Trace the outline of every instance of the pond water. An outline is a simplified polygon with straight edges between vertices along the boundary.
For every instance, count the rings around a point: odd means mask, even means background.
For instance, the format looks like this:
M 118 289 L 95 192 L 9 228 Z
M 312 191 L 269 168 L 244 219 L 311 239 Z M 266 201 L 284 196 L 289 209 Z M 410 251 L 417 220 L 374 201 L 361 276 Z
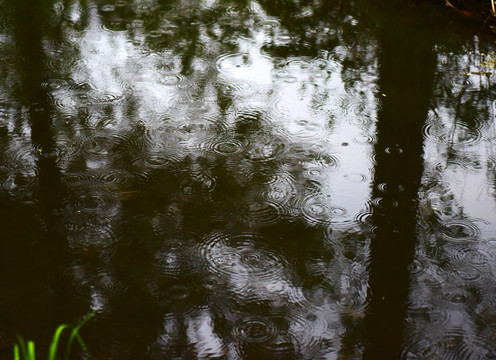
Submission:
M 76 323 L 93 310 L 96 314 L 81 332 L 93 359 L 496 359 L 496 212 L 495 41 L 475 27 L 461 22 L 452 10 L 390 1 L 105 0 L 1 0 L 0 27 L 0 358 L 11 359 L 17 333 L 34 340 L 41 357 L 46 353 L 53 332 L 60 323 Z M 88 358 L 75 346 L 74 359 Z

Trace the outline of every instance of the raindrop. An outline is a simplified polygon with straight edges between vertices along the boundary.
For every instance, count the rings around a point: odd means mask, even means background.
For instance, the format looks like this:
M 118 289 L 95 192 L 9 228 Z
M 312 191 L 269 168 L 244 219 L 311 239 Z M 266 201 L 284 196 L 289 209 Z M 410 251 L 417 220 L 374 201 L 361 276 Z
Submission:
M 21 170 L 27 168 L 34 168 L 35 166 L 36 157 L 40 152 L 28 145 L 26 146 L 11 146 L 9 150 L 4 153 L 2 161 L 1 166 L 13 170 Z M 37 149 L 42 150 L 43 149 Z
M 113 201 L 108 198 L 105 198 L 99 195 L 83 195 L 76 200 L 75 205 L 78 211 L 98 212 L 102 212 L 110 209 L 114 206 Z
M 109 93 L 105 93 L 100 95 L 93 98 L 93 99 L 95 103 L 103 104 L 112 103 L 116 103 L 123 100 L 125 95 L 121 95 Z
M 236 93 L 246 93 L 252 90 L 253 86 L 249 84 L 245 83 L 240 83 L 230 82 L 227 80 L 225 80 L 225 84 L 223 84 L 223 89 L 230 94 L 232 94 L 236 95 Z
M 386 147 L 384 150 L 385 153 L 391 155 L 399 155 L 403 153 L 403 149 L 397 145 L 393 145 L 395 146 Z
M 28 171 L 23 171 L 22 169 L 16 170 L 12 170 L 8 169 L 10 170 L 0 172 L 0 189 L 2 189 L 11 196 L 15 197 L 19 201 L 26 203 L 29 203 L 33 201 L 33 191 L 38 180 L 36 173 Z
M 279 69 L 275 71 L 274 72 L 274 76 L 278 78 L 286 78 L 291 77 L 291 72 L 289 70 L 285 69 Z
M 188 195 L 194 195 L 205 194 L 209 193 L 213 191 L 216 185 L 216 179 L 211 174 L 205 173 L 197 174 L 189 174 L 192 176 L 182 180 L 180 187 L 183 194 Z
M 362 174 L 348 174 L 344 176 L 346 179 L 352 182 L 364 182 L 367 178 L 367 176 Z
M 70 186 L 74 186 L 81 185 L 87 183 L 88 179 L 89 178 L 78 173 L 66 173 L 64 177 L 63 176 L 63 181 Z
M 195 268 L 193 265 L 194 262 L 192 257 L 188 255 L 179 253 L 175 253 L 173 249 L 169 251 L 165 252 L 160 252 L 156 253 L 155 258 L 156 262 L 155 265 L 157 268 L 159 273 L 163 276 L 171 278 L 179 278 L 182 273 L 191 273 Z
M 346 295 L 337 301 L 337 305 L 345 315 L 353 317 L 362 317 L 365 310 L 365 306 L 363 301 L 357 296 L 352 296 Z
M 355 221 L 359 223 L 360 224 L 367 226 L 372 226 L 373 220 L 372 221 L 373 213 L 371 210 L 364 210 L 359 212 L 355 215 Z
M 330 195 L 321 194 L 317 193 L 318 194 L 312 194 L 303 199 L 301 206 L 301 210 L 303 215 L 306 220 L 313 224 L 324 223 L 330 221 L 333 214 L 332 211 L 331 200 Z
M 432 139 L 438 143 L 443 141 L 446 135 L 441 126 L 437 125 L 439 124 L 431 123 L 428 119 L 426 123 L 423 127 L 422 132 L 423 130 L 423 135 L 426 140 Z
M 115 10 L 115 6 L 110 4 L 107 4 L 100 6 L 100 10 L 104 12 L 113 12 Z
M 265 20 L 261 22 L 260 26 L 263 30 L 267 31 L 271 30 L 276 29 L 278 28 L 279 24 L 277 20 Z
M 46 62 L 47 68 L 61 74 L 64 73 L 64 74 L 70 71 L 74 71 L 74 69 L 78 67 L 78 59 L 80 59 L 76 56 L 69 57 L 67 56 L 61 56 L 63 51 L 64 50 L 60 50 L 60 52 L 56 52 L 52 54 L 54 56 L 49 56 Z M 64 45 L 71 49 L 75 46 L 71 45 L 73 44 L 63 43 L 58 46 L 60 47 Z M 64 91 L 61 95 L 65 94 L 69 101 L 70 94 Z
M 365 120 L 362 114 L 364 114 L 367 107 L 365 99 L 355 93 L 347 92 L 337 96 L 337 100 L 338 104 L 340 110 L 342 110 L 344 115 L 348 115 L 348 114 L 353 116 L 353 123 L 360 124 L 368 123 L 371 120 Z
M 465 123 L 459 122 L 456 123 L 455 132 L 454 136 L 456 140 L 453 140 L 457 143 L 455 144 L 475 145 L 481 142 L 483 138 L 483 135 L 481 129 L 483 121 L 476 116 L 470 119 L 475 123 L 473 125 L 469 125 Z
M 457 247 L 452 256 L 454 260 L 468 263 L 468 264 L 485 266 L 492 263 L 496 260 L 496 253 L 485 249 L 479 248 Z
M 93 155 L 109 155 L 116 152 L 117 145 L 124 144 L 129 140 L 125 137 L 118 135 L 102 135 L 100 136 L 93 136 L 86 139 L 84 141 L 82 144 L 82 149 L 87 153 Z
M 52 91 L 60 89 L 66 86 L 67 86 L 67 81 L 63 79 L 56 78 L 53 78 L 49 79 L 42 84 L 43 87 L 48 89 Z
M 263 192 L 263 193 L 268 200 L 277 204 L 286 204 L 292 197 L 296 195 L 296 191 L 295 182 L 294 178 L 290 174 L 285 173 L 274 176 L 267 182 L 268 189 Z
M 404 191 L 404 187 L 401 185 L 392 184 L 386 183 L 381 183 L 377 185 L 377 190 L 383 193 L 393 193 L 398 194 L 403 192 Z
M 247 220 L 254 223 L 265 224 L 275 223 L 281 219 L 282 219 L 283 215 L 289 213 L 289 209 L 287 209 L 280 205 L 272 202 L 251 202 L 248 208 L 245 212 L 245 216 Z
M 252 277 L 256 278 L 260 281 L 268 281 L 272 279 L 278 279 L 284 267 L 284 263 L 277 253 L 276 253 L 259 245 L 263 239 L 256 235 L 250 234 L 230 235 L 218 232 L 215 232 L 204 239 L 200 247 L 201 254 L 206 259 L 209 270 L 217 274 L 240 280 L 242 282 Z
M 434 338 L 424 339 L 420 341 L 404 352 L 411 355 L 406 359 L 467 359 L 486 359 L 493 358 L 496 354 L 496 352 L 493 346 L 484 341 L 480 336 L 474 335 L 468 337 L 463 334 L 461 330 L 454 328 L 443 333 Z
M 455 273 L 459 278 L 468 283 L 471 282 L 477 282 L 481 280 L 484 276 L 484 272 L 480 268 L 473 266 L 458 266 L 455 271 Z
M 290 77 L 285 77 L 284 80 L 284 82 L 289 83 L 295 83 L 299 80 L 297 78 L 293 76 L 288 76 Z
M 480 235 L 480 230 L 476 225 L 469 221 L 460 219 L 461 220 L 453 220 L 447 221 L 441 224 L 441 234 L 446 240 L 455 241 L 474 241 L 478 239 Z
M 335 331 L 329 323 L 329 314 L 324 313 L 316 309 L 311 308 L 309 309 L 303 309 L 300 313 L 296 313 L 288 329 L 289 335 L 293 341 L 296 341 L 300 352 L 304 354 L 311 354 L 321 349 L 324 341 L 331 340 L 326 344 L 331 345 L 333 337 L 335 339 Z M 331 351 L 332 346 L 326 347 L 326 352 Z
M 491 171 L 495 171 L 496 169 L 496 158 L 492 157 L 494 156 L 489 156 L 487 160 L 486 161 L 486 165 L 488 170 Z
M 158 77 L 158 82 L 163 85 L 170 86 L 179 87 L 186 83 L 187 78 L 183 75 L 176 73 L 164 73 L 166 74 L 161 74 L 159 78 Z
M 354 137 L 353 140 L 358 143 L 361 144 L 371 144 L 375 141 L 373 136 L 367 135 L 363 134 L 365 135 L 359 135 Z
M 111 170 L 111 171 L 101 174 L 98 179 L 99 182 L 104 184 L 107 188 L 112 189 L 121 189 L 124 187 L 129 187 L 132 183 L 133 178 L 129 172 L 122 170 Z
M 149 154 L 145 160 L 145 162 L 148 167 L 155 168 L 165 168 L 180 162 L 180 158 L 175 155 L 172 154 L 158 153 L 153 152 Z
M 382 208 L 384 205 L 384 199 L 381 197 L 376 197 L 371 199 L 367 202 L 369 203 L 371 208 Z
M 317 178 L 321 176 L 322 175 L 322 171 L 318 168 L 309 168 L 311 169 L 307 169 L 306 173 L 311 177 Z
M 105 223 L 107 219 L 99 219 L 101 223 L 97 221 L 92 221 L 85 216 L 75 215 L 76 218 L 69 218 L 63 221 L 62 227 L 66 230 L 66 235 L 71 249 L 75 250 L 82 249 L 88 246 L 96 245 L 101 246 L 107 246 L 113 244 L 116 240 L 115 236 L 111 228 Z
M 235 339 L 250 343 L 258 343 L 267 342 L 273 339 L 277 336 L 278 332 L 277 326 L 273 322 L 268 319 L 262 318 L 244 318 L 234 324 L 232 332 Z
M 239 153 L 243 150 L 243 146 L 242 143 L 236 140 L 232 139 L 219 139 L 212 144 L 212 148 L 215 153 L 222 155 L 230 155 Z
M 339 161 L 335 155 L 331 155 L 324 149 L 319 145 L 314 144 L 311 151 L 307 154 L 312 165 L 318 168 L 337 168 L 339 165 Z
M 288 132 L 295 136 L 299 139 L 310 139 L 317 138 L 321 137 L 322 133 L 322 126 L 315 120 L 313 121 L 305 119 L 301 119 L 294 122 L 289 126 Z
M 167 308 L 173 307 L 178 312 L 180 308 L 184 311 L 194 312 L 203 307 L 207 299 L 207 294 L 195 278 L 188 277 L 186 282 L 184 276 L 177 278 L 175 276 L 169 277 L 167 276 L 159 277 L 151 287 L 154 295 L 160 305 Z
M 270 133 L 259 132 L 254 134 L 250 137 L 249 142 L 246 147 L 248 158 L 253 161 L 267 161 L 280 159 L 286 150 L 287 145 L 285 141 L 281 138 L 274 135 Z
M 411 274 L 418 274 L 424 271 L 425 266 L 424 265 L 420 260 L 416 259 L 414 259 L 412 263 L 409 266 L 409 270 Z

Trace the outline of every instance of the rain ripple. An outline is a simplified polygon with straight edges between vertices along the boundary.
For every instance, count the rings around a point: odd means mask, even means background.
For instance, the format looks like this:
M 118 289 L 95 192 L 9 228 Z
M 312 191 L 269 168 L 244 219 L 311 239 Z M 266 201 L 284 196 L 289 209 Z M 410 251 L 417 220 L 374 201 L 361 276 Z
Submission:
M 436 142 L 440 143 L 444 141 L 446 136 L 444 130 L 440 125 L 433 123 L 431 123 L 428 119 L 426 123 L 423 127 L 422 132 L 423 130 L 423 135 L 426 140 L 426 141 L 430 139 L 434 140 Z
M 289 209 L 284 207 L 281 205 L 273 202 L 267 201 L 263 201 L 259 202 L 253 202 L 248 205 L 245 211 L 245 216 L 248 221 L 256 223 L 265 224 L 275 223 L 281 219 L 282 219 L 283 215 L 288 213 Z
M 486 278 L 485 274 L 484 273 L 484 269 L 482 268 L 471 266 L 458 266 L 455 272 L 458 277 L 462 280 L 467 283 L 478 282 L 481 280 Z
M 195 268 L 192 262 L 192 258 L 186 254 L 176 253 L 175 254 L 171 248 L 171 251 L 163 252 L 158 252 L 155 256 L 156 262 L 156 266 L 158 270 L 161 275 L 170 278 L 180 278 L 181 274 L 194 272 Z
M 205 238 L 200 247 L 201 256 L 206 260 L 208 269 L 213 273 L 222 276 L 226 276 L 238 282 L 253 280 L 265 282 L 269 281 L 280 280 L 280 275 L 284 269 L 285 264 L 282 258 L 276 253 L 264 247 L 260 244 L 264 239 L 255 234 L 247 234 L 231 235 L 218 232 L 214 232 Z
M 73 188 L 80 186 L 88 186 L 94 190 L 99 191 L 103 188 L 111 192 L 118 192 L 126 189 L 130 189 L 134 183 L 134 176 L 130 173 L 124 170 L 120 170 L 116 169 L 116 170 L 88 173 L 66 173 L 62 180 L 68 185 Z
M 103 184 L 104 184 L 106 188 L 113 191 L 116 190 L 121 190 L 124 188 L 130 188 L 133 183 L 133 178 L 132 174 L 124 170 L 112 170 L 102 174 L 98 177 L 98 181 Z
M 474 249 L 461 246 L 456 248 L 453 254 L 453 258 L 458 261 L 468 263 L 468 264 L 486 266 L 493 263 L 496 259 L 496 254 L 488 250 L 481 248 Z
M 472 127 L 471 125 L 459 122 L 456 123 L 455 134 L 452 136 L 456 137 L 455 144 L 471 145 L 475 145 L 481 142 L 483 138 L 483 134 L 481 130 L 483 119 L 475 117 L 471 119 L 475 123 Z
M 182 180 L 180 185 L 182 193 L 186 195 L 194 195 L 211 193 L 214 189 L 216 185 L 216 179 L 213 175 L 206 173 L 194 173 L 187 177 Z
M 79 197 L 73 202 L 77 212 L 87 212 L 103 214 L 110 217 L 116 213 L 118 208 L 118 201 L 114 197 L 106 196 L 102 196 L 98 194 L 87 194 Z
M 154 168 L 165 168 L 169 166 L 180 162 L 181 158 L 178 156 L 173 154 L 169 154 L 161 152 L 150 152 L 145 159 L 145 163 L 147 167 Z
M 271 133 L 261 132 L 257 132 L 252 135 L 248 142 L 247 146 L 246 146 L 248 158 L 253 161 L 259 161 L 263 162 L 265 161 L 280 160 L 284 154 L 288 147 L 288 143 L 282 138 Z
M 303 216 L 309 223 L 314 225 L 324 223 L 328 223 L 334 215 L 341 215 L 344 210 L 340 208 L 336 208 L 331 205 L 331 196 L 327 194 L 315 193 L 316 194 L 311 194 L 304 198 L 300 206 Z
M 242 142 L 238 140 L 224 137 L 219 138 L 211 139 L 201 142 L 200 147 L 203 150 L 210 151 L 215 153 L 219 155 L 223 155 L 225 156 L 237 154 L 243 151 L 244 146 Z
M 452 220 L 446 221 L 441 224 L 441 234 L 444 239 L 451 241 L 475 241 L 479 238 L 480 234 L 480 229 L 473 223 L 467 220 L 460 219 L 458 220 Z
M 326 309 L 326 313 L 322 313 L 322 310 L 316 309 L 305 309 L 300 313 L 295 315 L 290 324 L 289 333 L 293 339 L 297 342 L 300 353 L 305 354 L 317 354 L 325 347 L 327 352 L 332 350 L 333 346 L 330 344 L 335 336 L 336 330 L 334 326 L 330 326 L 328 309 Z
M 461 331 L 454 331 L 432 339 L 423 339 L 409 349 L 408 348 L 403 351 L 402 358 L 406 360 L 429 359 L 437 360 L 462 359 L 493 359 L 496 355 L 496 350 L 492 345 L 473 335 L 468 337 Z
M 269 201 L 279 204 L 286 204 L 290 199 L 296 195 L 296 191 L 295 180 L 290 174 L 286 173 L 282 173 L 271 178 L 267 183 L 268 189 L 263 192 L 263 193 L 268 200 Z
M 89 246 L 105 247 L 113 244 L 117 240 L 111 226 L 105 223 L 105 219 L 101 221 L 95 220 L 85 216 L 76 215 L 62 220 L 61 225 L 61 230 L 64 230 L 65 235 L 67 238 L 70 248 L 76 251 L 82 251 Z
M 415 258 L 409 266 L 409 270 L 412 275 L 418 274 L 424 271 L 425 267 L 424 263 L 421 261 Z
M 340 95 L 338 95 L 337 100 L 339 109 L 344 113 L 342 114 L 350 116 L 351 122 L 354 124 L 361 125 L 370 123 L 371 119 L 367 112 L 368 105 L 366 99 L 359 96 L 355 93 L 351 92 Z
M 185 76 L 178 73 L 162 73 L 158 80 L 160 84 L 168 86 L 180 87 L 184 86 L 187 80 Z
M 278 328 L 275 323 L 268 319 L 264 318 L 248 317 L 249 318 L 244 318 L 237 322 L 233 325 L 232 334 L 235 339 L 250 343 L 260 343 L 267 342 L 275 338 L 278 334 Z
M 127 149 L 128 146 L 132 144 L 132 143 L 128 137 L 117 134 L 104 134 L 100 135 L 97 135 L 85 137 L 76 141 L 75 147 L 85 154 L 91 156 L 100 155 L 110 155 L 118 153 L 123 153 L 127 150 L 129 150 L 129 153 L 133 153 L 133 149 Z

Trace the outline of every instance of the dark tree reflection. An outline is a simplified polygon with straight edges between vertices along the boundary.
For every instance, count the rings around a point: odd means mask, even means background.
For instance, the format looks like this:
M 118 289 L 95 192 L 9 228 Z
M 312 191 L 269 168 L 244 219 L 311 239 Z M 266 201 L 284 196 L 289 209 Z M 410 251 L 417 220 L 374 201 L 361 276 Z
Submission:
M 2 317 L 9 319 L 9 326 L 28 336 L 42 339 L 46 344 L 50 332 L 61 322 L 74 317 L 74 310 L 81 315 L 86 311 L 86 302 L 74 296 L 71 285 L 73 281 L 69 268 L 70 261 L 67 240 L 63 234 L 60 222 L 60 215 L 63 210 L 64 200 L 67 195 L 58 163 L 59 157 L 53 126 L 54 109 L 46 84 L 50 75 L 47 66 L 48 59 L 45 48 L 47 37 L 51 36 L 52 1 L 25 1 L 7 1 L 2 6 L 13 14 L 9 26 L 14 44 L 13 49 L 17 59 L 14 67 L 15 75 L 11 79 L 12 93 L 8 94 L 10 102 L 6 104 L 8 113 L 15 119 L 20 130 L 16 137 L 22 138 L 22 133 L 29 133 L 30 141 L 20 152 L 28 159 L 33 160 L 31 169 L 26 169 L 25 176 L 32 171 L 36 174 L 37 183 L 36 191 L 28 195 L 34 188 L 30 183 L 23 210 L 17 203 L 2 202 L 2 210 L 12 209 L 2 216 L 2 225 L 6 231 L 0 252 L 10 260 L 1 263 L 8 266 L 2 270 L 2 287 L 10 289 L 9 295 L 4 298 L 5 305 Z M 23 166 L 28 167 L 31 162 L 27 161 Z M 8 141 L 15 142 L 15 135 Z M 30 229 L 26 231 L 18 231 L 23 228 Z M 37 331 L 33 331 L 33 323 L 36 327 Z M 42 344 L 39 349 L 47 349 Z M 8 336 L 13 338 L 14 332 Z
M 410 274 L 409 267 L 413 260 L 417 237 L 417 219 L 418 193 L 423 173 L 423 129 L 430 103 L 436 64 L 432 38 L 421 29 L 416 28 L 416 24 L 407 22 L 401 17 L 390 17 L 388 21 L 381 24 L 379 31 L 379 86 L 381 106 L 378 113 L 377 134 L 377 142 L 375 146 L 375 170 L 371 203 L 373 231 L 371 242 L 370 275 L 369 281 L 370 291 L 368 311 L 365 321 L 366 337 L 364 359 L 399 359 L 402 347 L 407 303 L 410 287 Z M 393 9 L 401 14 L 408 10 L 402 4 Z

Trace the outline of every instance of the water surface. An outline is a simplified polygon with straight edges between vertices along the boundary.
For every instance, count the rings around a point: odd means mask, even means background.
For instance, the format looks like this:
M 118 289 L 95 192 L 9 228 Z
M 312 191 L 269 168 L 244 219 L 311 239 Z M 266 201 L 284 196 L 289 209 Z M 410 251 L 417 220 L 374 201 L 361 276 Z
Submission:
M 10 360 L 17 333 L 34 340 L 42 356 L 57 324 L 76 323 L 92 310 L 97 314 L 81 331 L 93 359 L 495 359 L 496 280 L 495 121 L 494 39 L 461 22 L 445 9 L 375 1 L 103 1 L 3 0 L 0 18 L 0 222 L 0 355 Z M 87 358 L 76 349 L 74 359 Z

